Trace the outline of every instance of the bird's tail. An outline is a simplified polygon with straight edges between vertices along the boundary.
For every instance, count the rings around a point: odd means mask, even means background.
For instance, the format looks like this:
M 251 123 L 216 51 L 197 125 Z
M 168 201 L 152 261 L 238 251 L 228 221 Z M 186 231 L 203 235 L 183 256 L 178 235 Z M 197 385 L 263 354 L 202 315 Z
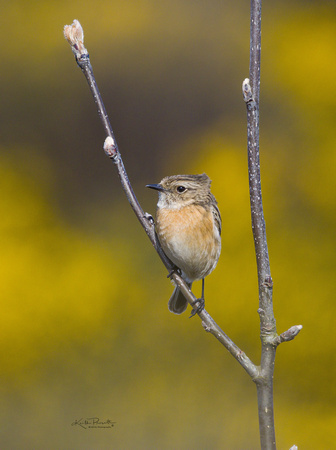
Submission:
M 184 296 L 183 295 L 179 287 L 176 286 L 170 299 L 168 303 L 168 307 L 169 311 L 175 314 L 182 314 L 187 308 L 188 303 Z M 188 286 L 191 288 L 192 283 L 188 283 Z

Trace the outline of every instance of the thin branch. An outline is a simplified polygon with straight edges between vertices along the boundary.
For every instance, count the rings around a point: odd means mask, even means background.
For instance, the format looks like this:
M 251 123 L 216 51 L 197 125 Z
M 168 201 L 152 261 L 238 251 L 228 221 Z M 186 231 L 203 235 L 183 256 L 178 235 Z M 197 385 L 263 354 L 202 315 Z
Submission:
M 261 366 L 256 366 L 219 327 L 205 310 L 198 312 L 205 330 L 217 338 L 242 366 L 257 385 L 260 432 L 262 449 L 275 449 L 275 438 L 273 412 L 273 377 L 275 354 L 276 348 L 279 344 L 293 339 L 302 329 L 301 325 L 295 326 L 277 336 L 272 301 L 273 282 L 271 277 L 261 192 L 259 152 L 259 101 L 260 77 L 261 0 L 251 0 L 250 78 L 243 81 L 243 93 L 247 108 L 248 128 L 248 161 L 252 227 L 254 239 L 257 263 L 259 292 L 259 309 L 262 347 L 261 358 Z M 86 77 L 107 136 L 104 145 L 105 152 L 116 166 L 122 186 L 133 210 L 174 282 L 178 285 L 189 303 L 195 305 L 196 298 L 163 251 L 156 236 L 153 218 L 143 211 L 135 195 L 129 180 L 97 85 L 93 73 L 88 53 L 83 43 L 84 35 L 79 22 L 75 20 L 72 25 L 64 27 L 64 35 L 70 44 L 78 65 Z
M 163 251 L 156 236 L 153 218 L 148 214 L 143 211 L 136 197 L 129 180 L 109 121 L 93 72 L 88 52 L 84 45 L 84 35 L 82 27 L 78 21 L 74 20 L 73 24 L 64 27 L 64 35 L 69 43 L 74 54 L 78 65 L 85 76 L 92 94 L 107 137 L 104 144 L 104 151 L 114 163 L 116 166 L 121 183 L 130 204 L 134 212 L 154 247 L 168 271 L 170 277 L 181 290 L 188 302 L 194 307 L 198 306 L 197 300 L 184 280 L 178 273 L 174 265 L 167 257 Z M 260 368 L 254 364 L 246 355 L 220 328 L 205 309 L 197 313 L 201 319 L 204 329 L 212 334 L 234 357 L 241 365 L 253 380 L 260 378 Z
M 248 163 L 250 198 L 252 227 L 255 249 L 258 275 L 259 297 L 260 335 L 262 345 L 261 354 L 261 370 L 260 377 L 254 380 L 257 387 L 261 449 L 276 449 L 273 404 L 273 378 L 276 349 L 280 343 L 293 339 L 302 329 L 301 325 L 295 326 L 278 336 L 276 330 L 276 323 L 273 310 L 273 283 L 271 275 L 262 200 L 260 172 L 259 143 L 259 111 L 260 77 L 261 33 L 261 0 L 251 0 L 250 45 L 250 78 L 243 81 L 243 95 L 247 109 L 247 131 Z
M 243 81 L 243 93 L 247 108 L 248 164 L 251 212 L 252 227 L 255 249 L 258 275 L 259 297 L 260 335 L 262 344 L 261 355 L 261 377 L 255 381 L 257 386 L 260 440 L 262 449 L 276 449 L 275 438 L 273 403 L 273 377 L 276 346 L 273 342 L 277 336 L 272 300 L 273 283 L 271 276 L 262 199 L 260 175 L 259 140 L 259 109 L 260 75 L 261 31 L 261 0 L 251 0 L 250 45 L 250 78 Z

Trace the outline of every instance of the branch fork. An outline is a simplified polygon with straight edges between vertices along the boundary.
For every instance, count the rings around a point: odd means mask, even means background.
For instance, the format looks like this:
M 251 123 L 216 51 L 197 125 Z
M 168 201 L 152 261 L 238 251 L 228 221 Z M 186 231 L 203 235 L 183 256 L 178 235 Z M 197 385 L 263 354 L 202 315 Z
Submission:
M 277 335 L 272 303 L 273 282 L 271 277 L 262 202 L 260 179 L 259 144 L 259 107 L 260 61 L 261 0 L 251 0 L 250 78 L 246 78 L 242 83 L 243 96 L 247 110 L 248 138 L 248 159 L 252 228 L 255 246 L 258 273 L 259 291 L 259 311 L 261 330 L 260 336 L 262 345 L 260 366 L 255 365 L 241 349 L 225 334 L 205 309 L 197 312 L 202 321 L 202 325 L 205 331 L 210 333 L 229 351 L 245 370 L 257 386 L 261 449 L 266 450 L 275 449 L 275 437 L 273 413 L 273 373 L 276 348 L 280 343 L 292 340 L 303 329 L 301 325 L 293 326 L 281 334 Z M 72 24 L 64 26 L 64 35 L 71 47 L 78 65 L 85 76 L 92 94 L 107 137 L 103 147 L 105 153 L 114 163 L 117 169 L 121 184 L 128 200 L 136 216 L 162 261 L 168 271 L 168 275 L 181 290 L 191 307 L 197 305 L 197 299 L 172 263 L 162 250 L 156 234 L 153 217 L 143 211 L 136 197 L 129 180 L 94 76 L 88 52 L 84 45 L 84 32 L 78 20 L 74 20 Z
M 76 59 L 77 64 L 81 69 L 87 81 L 95 102 L 99 116 L 102 122 L 107 136 L 104 143 L 103 148 L 106 155 L 115 163 L 122 186 L 126 194 L 128 200 L 135 214 L 168 271 L 168 275 L 181 290 L 190 305 L 193 306 L 197 305 L 197 299 L 176 269 L 174 265 L 164 253 L 157 238 L 153 219 L 151 215 L 143 211 L 134 193 L 126 172 L 118 146 L 95 79 L 90 61 L 88 52 L 84 45 L 84 32 L 79 22 L 75 19 L 73 24 L 64 27 L 64 34 L 71 47 Z M 243 367 L 249 375 L 253 378 L 257 377 L 259 372 L 258 368 L 232 340 L 224 333 L 205 309 L 196 313 L 201 318 L 203 327 L 221 342 Z

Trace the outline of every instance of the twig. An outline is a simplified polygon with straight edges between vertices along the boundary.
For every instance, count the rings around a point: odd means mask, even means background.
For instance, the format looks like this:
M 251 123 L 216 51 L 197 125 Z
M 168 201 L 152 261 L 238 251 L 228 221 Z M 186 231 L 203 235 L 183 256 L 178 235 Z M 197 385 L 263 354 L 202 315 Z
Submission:
M 88 52 L 84 45 L 84 35 L 82 27 L 78 21 L 74 20 L 73 24 L 64 27 L 64 35 L 69 43 L 74 54 L 78 65 L 81 69 L 86 78 L 95 102 L 99 116 L 103 124 L 107 137 L 104 144 L 104 151 L 116 166 L 121 183 L 130 204 L 134 212 L 162 261 L 175 284 L 179 286 L 182 292 L 189 303 L 196 307 L 195 302 L 197 299 L 193 294 L 188 286 L 175 269 L 174 265 L 167 257 L 163 251 L 156 236 L 153 218 L 148 214 L 143 211 L 136 197 L 129 180 L 111 127 L 93 72 Z M 242 366 L 252 379 L 260 379 L 260 368 L 254 364 L 246 355 L 220 328 L 204 308 L 198 315 L 201 318 L 204 329 L 212 334 L 234 357 Z
M 273 379 L 275 355 L 277 346 L 282 342 L 288 341 L 294 338 L 302 328 L 301 325 L 295 326 L 278 336 L 276 330 L 276 324 L 273 309 L 272 295 L 273 291 L 273 282 L 271 276 L 263 208 L 260 175 L 259 143 L 259 109 L 260 75 L 261 31 L 261 0 L 251 0 L 250 47 L 250 79 L 245 79 L 243 83 L 243 94 L 247 109 L 248 163 L 251 213 L 252 228 L 254 240 L 258 275 L 259 297 L 260 335 L 262 345 L 261 354 L 261 368 L 260 377 L 254 380 L 257 386 L 259 422 L 261 449 L 276 449 L 273 406 Z

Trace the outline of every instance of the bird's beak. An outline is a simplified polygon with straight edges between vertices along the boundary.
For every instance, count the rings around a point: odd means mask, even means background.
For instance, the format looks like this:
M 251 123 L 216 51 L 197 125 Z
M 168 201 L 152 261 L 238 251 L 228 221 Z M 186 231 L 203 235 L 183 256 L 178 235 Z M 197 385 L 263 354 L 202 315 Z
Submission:
M 160 184 L 149 184 L 145 186 L 148 188 L 150 188 L 161 192 L 165 190 L 164 189 L 162 185 Z

